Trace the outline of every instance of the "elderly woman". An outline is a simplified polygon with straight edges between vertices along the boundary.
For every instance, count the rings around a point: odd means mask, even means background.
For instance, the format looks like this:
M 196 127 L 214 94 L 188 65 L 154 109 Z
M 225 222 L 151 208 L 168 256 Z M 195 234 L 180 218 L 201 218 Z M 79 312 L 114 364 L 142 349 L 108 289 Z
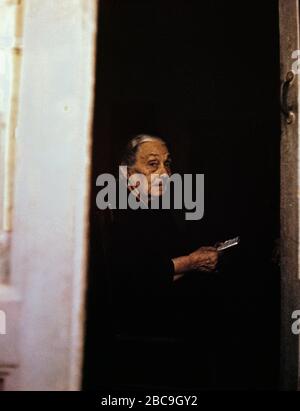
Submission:
M 185 274 L 192 271 L 201 272 L 214 272 L 218 261 L 218 253 L 215 247 L 201 247 L 191 253 L 187 251 L 183 236 L 176 223 L 172 210 L 162 209 L 144 209 L 140 208 L 135 210 L 129 208 L 125 210 L 114 210 L 110 256 L 110 271 L 113 287 L 113 306 L 116 331 L 122 335 L 165 335 L 170 333 L 170 324 L 174 323 L 174 308 L 171 303 L 172 288 Z M 161 138 L 147 135 L 140 135 L 129 141 L 121 163 L 127 167 L 129 177 L 137 173 L 143 174 L 146 178 L 146 186 L 140 183 L 129 186 L 128 190 L 133 190 L 136 196 L 144 190 L 148 190 L 149 194 L 161 196 L 163 192 L 163 186 L 151 187 L 151 176 L 155 174 L 161 176 L 171 176 L 171 156 L 166 144 Z

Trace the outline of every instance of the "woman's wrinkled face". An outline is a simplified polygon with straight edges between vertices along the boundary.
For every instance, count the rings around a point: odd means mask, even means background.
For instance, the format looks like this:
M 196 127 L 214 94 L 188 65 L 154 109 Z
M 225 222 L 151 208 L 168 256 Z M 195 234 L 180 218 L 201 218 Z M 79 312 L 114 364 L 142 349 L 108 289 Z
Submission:
M 144 182 L 138 185 L 138 190 L 153 196 L 158 196 L 162 195 L 165 189 L 165 184 L 162 184 L 162 180 L 169 177 L 171 174 L 171 157 L 167 147 L 165 144 L 159 141 L 149 141 L 141 144 L 138 149 L 136 156 L 136 161 L 133 167 L 130 168 L 129 173 L 130 176 L 137 173 L 143 174 L 146 177 Z

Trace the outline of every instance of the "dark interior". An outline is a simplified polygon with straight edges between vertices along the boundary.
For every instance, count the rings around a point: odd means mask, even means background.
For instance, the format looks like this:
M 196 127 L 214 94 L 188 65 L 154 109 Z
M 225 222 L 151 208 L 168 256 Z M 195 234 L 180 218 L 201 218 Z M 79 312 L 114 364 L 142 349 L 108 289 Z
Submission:
M 278 5 L 274 0 L 244 2 L 213 0 L 206 2 L 187 0 L 102 0 L 100 4 L 93 151 L 93 164 L 91 210 L 89 286 L 87 300 L 87 327 L 83 389 L 159 387 L 207 389 L 277 389 L 279 373 L 279 268 L 275 257 L 276 241 L 279 236 L 279 146 L 280 139 L 279 84 Z M 116 171 L 126 140 L 139 133 L 156 134 L 168 141 L 173 158 L 174 172 L 205 173 L 205 214 L 202 220 L 188 223 L 188 237 L 195 248 L 240 235 L 241 244 L 217 275 L 198 275 L 185 281 L 182 302 L 188 313 L 188 326 L 198 331 L 193 346 L 182 347 L 180 353 L 170 341 L 163 349 L 174 350 L 174 362 L 169 368 L 170 372 L 159 378 L 142 355 L 147 353 L 139 341 L 119 343 L 117 350 L 112 341 L 108 303 L 109 290 L 105 259 L 107 228 L 105 214 L 96 208 L 96 178 L 100 173 Z M 182 371 L 180 380 L 173 378 L 173 367 L 183 367 L 179 354 L 188 351 L 189 355 Z M 203 356 L 209 359 L 209 370 L 203 364 Z M 197 345 L 197 341 L 207 341 L 206 345 Z M 141 356 L 129 355 L 140 350 Z

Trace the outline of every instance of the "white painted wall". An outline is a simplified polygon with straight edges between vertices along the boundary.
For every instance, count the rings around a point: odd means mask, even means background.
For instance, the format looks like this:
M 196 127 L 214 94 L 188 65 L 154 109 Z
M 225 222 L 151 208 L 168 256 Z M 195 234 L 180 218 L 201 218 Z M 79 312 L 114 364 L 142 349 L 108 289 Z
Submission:
M 20 107 L 16 146 L 16 172 L 11 264 L 11 279 L 21 295 L 21 312 L 19 320 L 19 369 L 14 388 L 24 390 L 75 390 L 80 388 L 82 357 L 84 310 L 84 297 L 86 278 L 87 238 L 89 199 L 91 144 L 94 86 L 95 52 L 95 38 L 97 18 L 97 0 L 25 0 L 24 44 Z

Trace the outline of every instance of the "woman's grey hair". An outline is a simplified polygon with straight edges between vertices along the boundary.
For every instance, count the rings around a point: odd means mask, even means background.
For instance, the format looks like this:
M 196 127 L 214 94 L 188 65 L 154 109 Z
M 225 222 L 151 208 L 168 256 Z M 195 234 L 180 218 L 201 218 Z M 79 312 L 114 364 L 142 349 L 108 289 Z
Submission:
M 135 164 L 136 160 L 136 156 L 138 149 L 140 145 L 146 142 L 155 141 L 161 142 L 162 144 L 166 144 L 166 142 L 161 138 L 156 136 L 144 134 L 141 134 L 136 136 L 129 140 L 126 147 L 124 154 L 122 158 L 121 165 L 131 167 Z

